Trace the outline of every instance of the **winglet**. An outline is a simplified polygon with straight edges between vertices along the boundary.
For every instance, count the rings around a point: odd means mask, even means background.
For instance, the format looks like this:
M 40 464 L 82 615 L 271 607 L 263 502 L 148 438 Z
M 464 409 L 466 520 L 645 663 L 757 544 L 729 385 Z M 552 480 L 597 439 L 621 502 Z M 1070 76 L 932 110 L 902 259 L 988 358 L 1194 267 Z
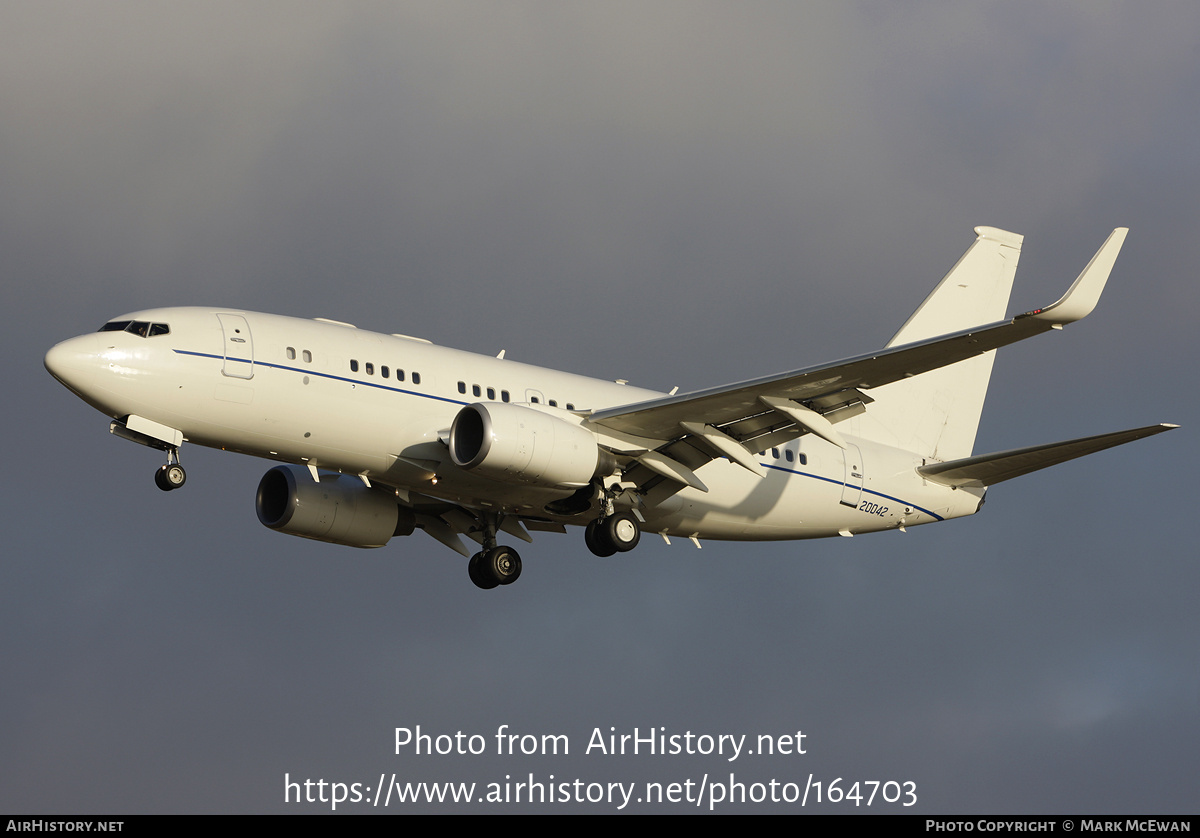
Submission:
M 1029 312 L 1025 315 L 1041 320 L 1050 321 L 1057 326 L 1082 319 L 1092 312 L 1100 297 L 1128 232 L 1128 228 L 1117 228 L 1110 235 L 1066 293 L 1060 300 L 1047 307 Z

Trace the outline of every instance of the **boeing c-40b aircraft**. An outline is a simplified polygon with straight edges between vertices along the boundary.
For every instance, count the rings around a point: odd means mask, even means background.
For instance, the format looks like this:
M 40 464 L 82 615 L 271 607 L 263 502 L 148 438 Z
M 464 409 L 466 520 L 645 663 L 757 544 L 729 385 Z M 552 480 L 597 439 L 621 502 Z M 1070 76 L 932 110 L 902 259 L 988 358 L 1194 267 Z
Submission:
M 531 542 L 531 531 L 565 532 L 568 525 L 583 526 L 586 545 L 598 557 L 633 550 L 644 531 L 689 539 L 788 540 L 896 530 L 976 513 L 991 484 L 1176 427 L 1163 424 L 997 453 L 973 455 L 973 446 L 996 349 L 1080 320 L 1094 310 L 1128 230 L 1115 230 L 1059 302 L 1004 320 L 1023 237 L 994 228 L 978 227 L 973 245 L 884 348 L 858 357 L 683 394 L 665 394 L 486 356 L 435 346 L 421 339 L 368 332 L 348 324 L 217 308 L 163 308 L 122 315 L 89 334 L 56 344 L 45 356 L 46 368 L 72 392 L 112 419 L 110 432 L 167 453 L 154 479 L 161 490 L 175 490 L 186 482 L 179 454 L 184 441 L 279 461 L 257 486 L 256 510 L 261 523 L 280 532 L 354 547 L 379 547 L 418 528 L 462 555 L 470 555 L 460 535 L 482 546 L 468 561 L 469 578 L 481 589 L 510 584 L 521 575 L 522 560 L 500 535 Z

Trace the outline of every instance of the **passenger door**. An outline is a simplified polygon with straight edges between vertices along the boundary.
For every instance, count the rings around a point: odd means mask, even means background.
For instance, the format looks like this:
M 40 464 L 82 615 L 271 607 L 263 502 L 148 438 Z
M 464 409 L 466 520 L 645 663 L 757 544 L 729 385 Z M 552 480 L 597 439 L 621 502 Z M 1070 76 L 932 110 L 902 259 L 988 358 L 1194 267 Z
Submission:
M 228 377 L 247 379 L 253 378 L 253 344 L 249 326 L 245 318 L 237 314 L 217 314 L 224 336 L 224 359 L 223 374 Z

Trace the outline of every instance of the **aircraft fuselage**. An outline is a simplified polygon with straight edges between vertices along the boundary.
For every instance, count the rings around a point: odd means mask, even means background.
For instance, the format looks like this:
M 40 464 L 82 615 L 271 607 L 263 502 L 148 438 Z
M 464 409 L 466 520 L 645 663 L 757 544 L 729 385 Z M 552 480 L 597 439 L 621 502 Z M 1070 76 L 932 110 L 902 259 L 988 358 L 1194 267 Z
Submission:
M 504 400 L 573 421 L 595 409 L 652 399 L 662 393 L 434 345 L 416 339 L 375 333 L 337 323 L 234 310 L 198 308 L 164 308 L 131 313 L 112 320 L 166 325 L 165 334 L 144 337 L 129 331 L 103 331 L 64 341 L 47 354 L 47 365 L 58 378 L 97 409 L 118 421 L 132 414 L 179 431 L 188 442 L 274 460 L 366 477 L 372 485 L 393 487 L 466 505 L 569 523 L 576 517 L 548 512 L 545 505 L 572 492 L 477 477 L 450 462 L 443 442 L 457 412 L 468 403 Z M 847 451 L 811 435 L 762 452 L 757 458 L 767 475 L 761 479 L 725 459 L 716 459 L 696 471 L 710 491 L 685 488 L 653 508 L 641 509 L 648 531 L 705 539 L 764 540 L 810 538 L 899 528 L 974 513 L 984 491 L 954 490 L 925 481 L 915 472 L 921 457 L 849 435 Z

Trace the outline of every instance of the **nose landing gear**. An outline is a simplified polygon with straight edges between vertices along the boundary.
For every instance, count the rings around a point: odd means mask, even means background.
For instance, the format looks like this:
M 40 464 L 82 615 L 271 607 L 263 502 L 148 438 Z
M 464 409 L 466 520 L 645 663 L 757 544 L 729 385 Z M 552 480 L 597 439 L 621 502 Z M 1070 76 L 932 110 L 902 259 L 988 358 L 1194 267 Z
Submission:
M 169 449 L 168 454 L 168 463 L 163 465 L 156 471 L 154 479 L 157 486 L 164 491 L 170 491 L 182 487 L 186 481 L 186 472 L 179 462 L 178 449 Z

